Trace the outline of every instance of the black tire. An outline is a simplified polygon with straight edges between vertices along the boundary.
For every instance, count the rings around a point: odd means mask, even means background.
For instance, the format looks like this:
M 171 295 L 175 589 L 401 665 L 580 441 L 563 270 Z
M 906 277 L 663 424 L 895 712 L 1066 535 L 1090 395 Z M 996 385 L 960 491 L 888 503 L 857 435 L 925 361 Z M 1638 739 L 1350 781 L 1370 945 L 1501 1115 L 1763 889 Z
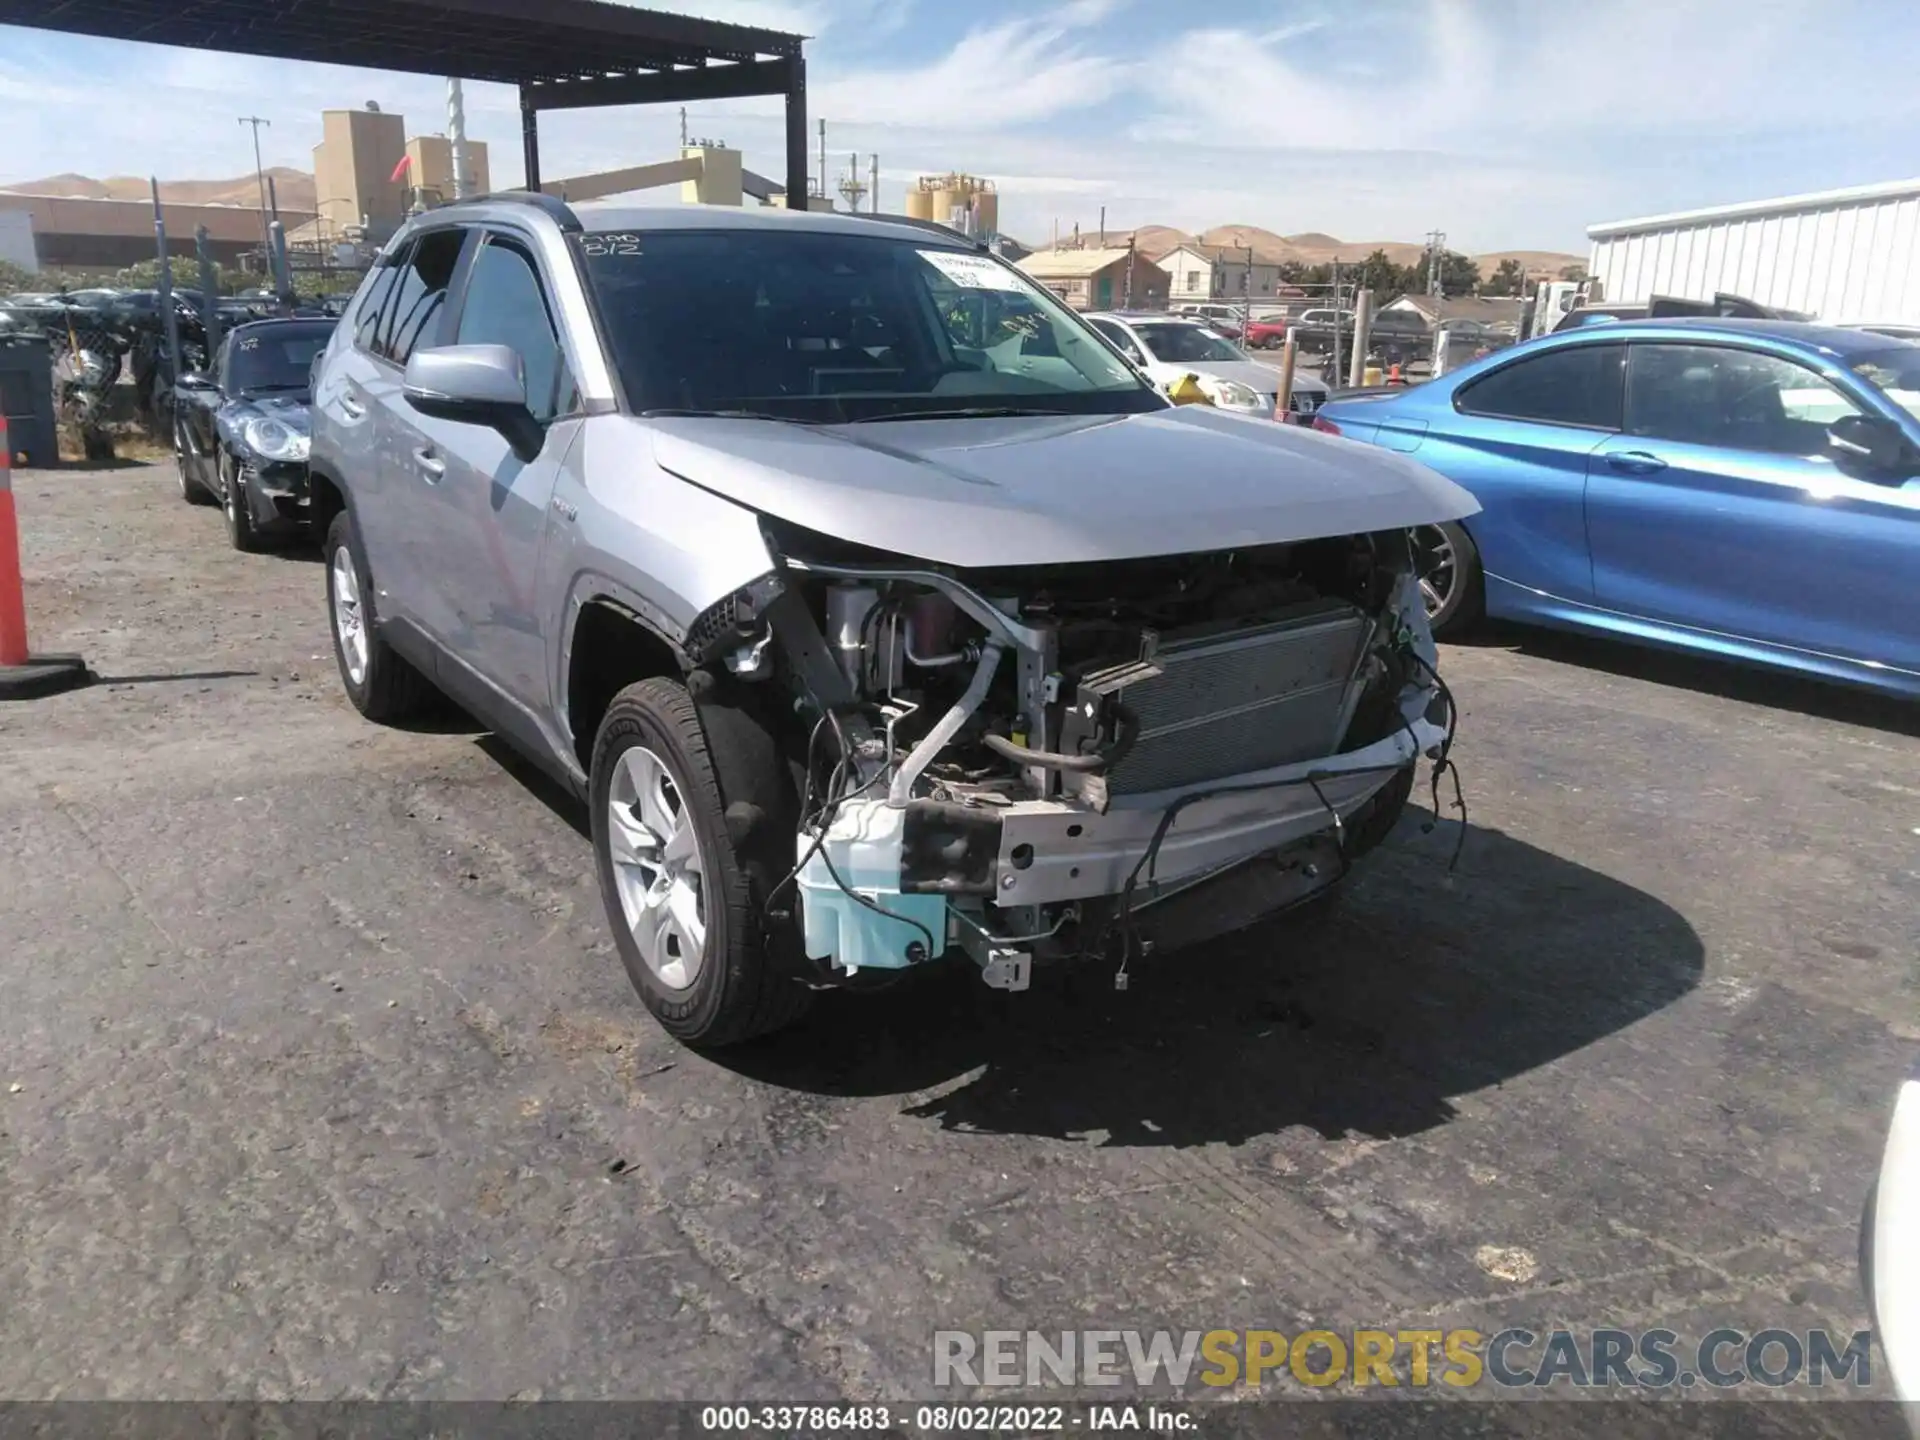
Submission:
M 183 500 L 189 505 L 204 506 L 212 504 L 214 499 L 192 474 L 189 457 L 190 448 L 183 428 L 177 421 L 174 428 L 174 448 L 180 493 Z
M 1439 532 L 1451 557 L 1451 576 L 1437 607 L 1429 597 L 1428 611 L 1429 625 L 1436 638 L 1448 638 L 1467 633 L 1485 616 L 1485 576 L 1477 547 L 1465 528 L 1455 522 L 1444 522 L 1416 533 L 1417 546 L 1428 555 L 1439 548 L 1429 532 Z
M 414 717 L 431 707 L 437 694 L 430 681 L 383 640 L 372 607 L 373 587 L 348 511 L 335 515 L 324 541 L 330 628 L 339 673 L 348 698 L 363 717 L 378 723 L 398 723 Z M 335 554 L 343 554 L 356 579 L 366 646 L 366 663 L 360 679 L 354 679 L 343 642 L 336 588 Z
M 608 918 L 621 959 L 640 998 L 666 1031 L 690 1045 L 714 1050 L 775 1031 L 800 1017 L 811 995 L 775 949 L 762 917 L 767 885 L 785 872 L 773 856 L 792 853 L 791 802 L 776 743 L 769 731 L 744 710 L 696 704 L 685 686 L 667 678 L 651 678 L 626 687 L 614 698 L 598 728 L 591 765 L 590 806 L 595 859 Z M 660 760 L 700 846 L 705 947 L 697 970 L 684 988 L 672 988 L 647 964 L 621 906 L 609 834 L 611 796 L 616 767 L 627 752 L 643 747 Z
M 242 472 L 236 461 L 222 449 L 218 461 L 222 484 L 222 503 L 226 526 L 232 548 L 243 553 L 256 553 L 265 548 L 254 522 Z

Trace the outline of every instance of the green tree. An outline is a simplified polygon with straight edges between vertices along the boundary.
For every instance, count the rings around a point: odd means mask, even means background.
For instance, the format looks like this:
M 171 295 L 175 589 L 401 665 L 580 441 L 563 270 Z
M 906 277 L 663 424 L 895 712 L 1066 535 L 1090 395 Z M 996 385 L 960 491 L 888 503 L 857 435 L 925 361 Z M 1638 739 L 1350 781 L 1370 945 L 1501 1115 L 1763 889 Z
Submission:
M 1411 268 L 1395 264 L 1383 250 L 1376 249 L 1359 266 L 1354 278 L 1356 285 L 1372 290 L 1376 307 L 1385 305 L 1414 289 L 1417 283 L 1417 273 Z
M 1564 267 L 1558 272 L 1558 278 L 1563 281 L 1578 282 L 1586 280 L 1589 276 L 1587 268 L 1584 264 L 1575 263 Z
M 1447 251 L 1440 261 L 1440 282 L 1443 295 L 1449 298 L 1470 295 L 1478 291 L 1481 281 L 1480 269 L 1471 258 L 1457 252 Z
M 1487 279 L 1480 290 L 1483 295 L 1495 297 L 1508 297 L 1524 295 L 1526 287 L 1526 279 L 1523 266 L 1517 259 L 1507 258 L 1500 262 L 1492 276 Z

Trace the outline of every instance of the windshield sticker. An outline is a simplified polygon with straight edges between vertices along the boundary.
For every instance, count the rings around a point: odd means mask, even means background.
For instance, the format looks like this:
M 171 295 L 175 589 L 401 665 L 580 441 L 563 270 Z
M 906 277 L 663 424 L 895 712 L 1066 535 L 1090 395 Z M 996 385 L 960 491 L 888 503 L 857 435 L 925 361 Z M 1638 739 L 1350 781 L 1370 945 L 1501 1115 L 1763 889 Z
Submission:
M 604 232 L 587 235 L 581 242 L 583 253 L 589 256 L 637 256 L 642 253 L 640 232 Z
M 943 250 L 918 250 L 919 256 L 937 269 L 948 279 L 961 288 L 1024 293 L 1024 288 L 1014 273 L 988 257 Z

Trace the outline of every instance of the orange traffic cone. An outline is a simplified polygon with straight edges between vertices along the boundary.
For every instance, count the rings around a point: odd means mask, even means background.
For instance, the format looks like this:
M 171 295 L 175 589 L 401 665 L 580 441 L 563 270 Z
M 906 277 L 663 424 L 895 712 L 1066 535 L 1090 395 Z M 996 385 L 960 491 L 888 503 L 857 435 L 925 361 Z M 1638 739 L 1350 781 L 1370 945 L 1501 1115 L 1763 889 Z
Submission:
M 17 519 L 11 489 L 11 448 L 4 417 L 0 417 L 0 700 L 33 698 L 86 684 L 91 678 L 78 656 L 31 656 L 27 638 Z
M 1399 385 L 1403 383 L 1400 363 L 1396 362 L 1389 367 L 1387 378 L 1387 385 Z

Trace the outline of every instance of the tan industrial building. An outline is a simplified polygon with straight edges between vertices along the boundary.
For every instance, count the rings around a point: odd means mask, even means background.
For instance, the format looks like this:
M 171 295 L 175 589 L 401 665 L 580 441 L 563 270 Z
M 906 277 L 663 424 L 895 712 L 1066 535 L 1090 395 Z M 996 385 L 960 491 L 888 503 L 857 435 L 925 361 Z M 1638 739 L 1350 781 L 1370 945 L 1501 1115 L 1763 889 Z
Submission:
M 1169 276 L 1165 270 L 1133 249 L 1101 249 L 1049 250 L 1034 252 L 1016 263 L 1021 271 L 1062 298 L 1073 309 L 1083 311 L 1122 309 L 1165 309 L 1168 303 Z
M 429 205 L 452 201 L 458 193 L 455 180 L 451 140 L 443 135 L 414 136 L 406 142 L 405 152 L 410 162 L 403 183 Z M 492 190 L 486 142 L 468 140 L 465 145 L 466 189 L 469 195 L 487 194 Z
M 396 229 L 416 203 L 431 206 L 451 201 L 456 195 L 451 141 L 443 135 L 406 136 L 404 116 L 371 108 L 328 111 L 322 113 L 323 140 L 313 151 L 318 223 L 298 240 L 339 240 L 356 227 L 365 226 L 365 238 L 381 242 Z M 469 140 L 465 147 L 470 193 L 486 193 L 492 188 L 486 143 Z
M 392 232 L 404 218 L 408 202 L 404 179 L 393 176 L 406 152 L 405 117 L 369 108 L 354 110 L 329 110 L 322 113 L 323 140 L 313 151 L 317 213 L 321 229 L 337 235 L 362 224 L 376 237 Z
M 26 215 L 30 228 L 39 268 L 81 273 L 110 272 L 156 258 L 153 208 L 149 201 L 82 198 L 0 192 L 0 211 Z M 166 203 L 163 188 L 162 212 L 171 256 L 193 257 L 197 228 L 205 226 L 212 258 L 224 265 L 237 265 L 244 256 L 257 256 L 263 247 L 263 225 L 258 208 L 232 205 L 191 205 Z M 311 212 L 281 210 L 282 221 L 290 230 L 313 221 Z

